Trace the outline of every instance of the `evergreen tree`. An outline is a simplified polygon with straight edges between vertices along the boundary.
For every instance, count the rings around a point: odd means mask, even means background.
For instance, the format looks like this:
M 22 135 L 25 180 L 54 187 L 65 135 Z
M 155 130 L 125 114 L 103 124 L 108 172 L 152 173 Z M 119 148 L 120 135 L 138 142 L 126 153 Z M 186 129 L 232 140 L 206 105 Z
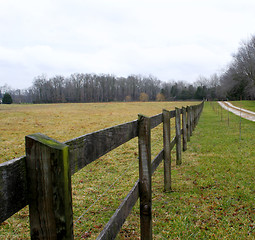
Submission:
M 11 95 L 9 93 L 5 93 L 3 97 L 2 102 L 4 104 L 12 104 L 13 102 Z

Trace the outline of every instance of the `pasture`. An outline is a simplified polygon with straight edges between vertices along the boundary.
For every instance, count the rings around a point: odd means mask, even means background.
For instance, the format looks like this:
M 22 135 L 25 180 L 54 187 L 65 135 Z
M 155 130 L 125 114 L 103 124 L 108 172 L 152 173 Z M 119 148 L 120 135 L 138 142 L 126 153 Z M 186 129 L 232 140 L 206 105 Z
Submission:
M 0 157 L 0 163 L 24 155 L 24 139 L 26 135 L 39 132 L 49 136 L 61 142 L 92 132 L 112 126 L 137 119 L 138 112 L 139 113 L 150 116 L 160 113 L 162 109 L 173 110 L 175 106 L 180 108 L 183 104 L 188 105 L 191 103 L 176 102 L 172 103 L 166 102 L 154 102 L 146 103 L 137 102 L 133 103 L 88 103 L 62 104 L 14 105 L 0 105 L 0 118 L 1 134 Z
M 254 239 L 255 235 L 254 181 L 255 157 L 254 123 L 242 119 L 242 138 L 239 137 L 239 118 L 231 113 L 231 119 L 229 127 L 226 120 L 227 115 L 224 110 L 223 120 L 213 111 L 209 103 L 206 103 L 204 111 L 188 145 L 188 149 L 183 155 L 183 165 L 176 168 L 173 155 L 173 193 L 163 193 L 163 169 L 162 164 L 155 173 L 152 180 L 153 194 L 153 239 Z M 112 103 L 78 104 L 24 105 L 0 105 L 1 147 L 1 162 L 6 161 L 24 154 L 24 136 L 36 132 L 41 132 L 59 141 L 64 141 L 94 131 L 136 119 L 138 112 L 150 116 L 161 112 L 163 108 L 171 110 L 176 106 L 180 107 L 195 103 L 179 102 L 170 103 L 166 102 L 158 103 Z M 134 139 L 89 165 L 73 176 L 72 181 L 73 195 L 74 227 L 76 239 L 95 239 L 126 194 L 138 177 L 137 140 Z M 0 225 L 0 237 L 4 239 L 29 239 L 28 218 L 28 210 L 26 208 Z M 132 213 L 127 220 L 117 239 L 139 239 L 139 208 L 135 207 Z M 162 127 L 159 126 L 152 131 L 152 156 L 162 148 Z M 113 182 L 117 183 L 109 188 Z M 108 187 L 108 192 L 103 194 Z M 122 177 L 117 179 L 122 173 Z
M 0 117 L 1 127 L 1 162 L 3 162 L 24 155 L 24 137 L 29 134 L 39 132 L 43 133 L 59 141 L 64 141 L 101 129 L 136 119 L 138 112 L 150 116 L 160 113 L 163 108 L 170 110 L 174 109 L 175 106 L 180 107 L 184 105 L 184 102 L 167 103 L 169 102 L 155 103 L 142 103 L 104 103 L 82 104 L 60 104 L 38 105 L 0 105 L 1 113 Z M 124 198 L 130 186 L 137 180 L 137 140 L 133 140 L 88 166 L 73 177 L 74 222 L 78 218 L 89 205 L 113 182 L 121 172 L 124 171 L 131 162 L 133 163 L 123 180 L 124 185 L 118 190 L 120 192 L 118 198 L 119 201 Z M 107 199 L 102 199 L 88 215 L 93 216 L 89 221 L 83 219 L 75 223 L 75 230 L 81 234 L 88 233 L 96 218 L 98 219 L 95 234 L 101 229 L 107 220 L 106 219 L 111 216 L 112 212 L 106 205 L 111 205 L 112 201 L 116 201 L 115 206 L 111 206 L 114 210 L 118 205 L 115 196 L 110 196 L 115 200 Z M 1 233 L 7 229 L 5 237 L 12 238 L 23 239 L 29 237 L 28 224 L 28 210 L 26 209 L 12 217 L 2 225 Z M 98 212 L 110 212 L 105 216 L 98 215 L 93 217 L 95 209 Z M 97 209 L 101 203 L 106 203 L 102 209 Z M 162 149 L 162 138 L 159 142 Z M 162 129 L 158 134 L 162 135 Z M 185 103 L 186 106 L 191 103 Z

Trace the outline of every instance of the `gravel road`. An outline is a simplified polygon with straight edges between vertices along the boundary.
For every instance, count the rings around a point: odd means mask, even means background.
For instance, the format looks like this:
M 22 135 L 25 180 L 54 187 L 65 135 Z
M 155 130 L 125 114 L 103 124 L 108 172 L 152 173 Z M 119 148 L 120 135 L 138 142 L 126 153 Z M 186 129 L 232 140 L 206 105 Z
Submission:
M 255 112 L 250 111 L 242 108 L 237 107 L 230 103 L 226 101 L 218 101 L 218 102 L 220 105 L 221 106 L 225 109 L 235 114 L 236 115 L 240 116 L 241 114 L 241 117 L 249 120 L 255 122 Z

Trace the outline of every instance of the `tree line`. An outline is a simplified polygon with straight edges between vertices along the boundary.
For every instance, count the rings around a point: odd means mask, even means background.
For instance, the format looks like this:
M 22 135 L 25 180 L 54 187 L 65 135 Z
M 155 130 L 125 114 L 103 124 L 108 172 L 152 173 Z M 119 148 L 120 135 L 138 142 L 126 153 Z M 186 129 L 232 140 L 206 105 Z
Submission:
M 8 91 L 11 95 L 15 103 L 65 103 L 69 102 L 73 103 L 84 102 L 100 102 L 123 101 L 165 101 L 186 100 L 195 99 L 200 100 L 208 97 L 211 93 L 212 90 L 203 85 L 204 83 L 198 81 L 196 85 L 186 83 L 183 81 L 179 81 L 163 82 L 153 76 L 131 75 L 127 77 L 118 77 L 108 74 L 93 74 L 75 73 L 68 77 L 64 77 L 60 75 L 49 78 L 43 75 L 35 78 L 31 88 L 24 90 L 11 90 L 6 86 L 1 91 Z
M 100 102 L 123 101 L 164 101 L 187 100 L 200 100 L 204 99 L 215 100 L 221 100 L 225 99 L 232 100 L 238 100 L 242 99 L 255 100 L 255 36 L 252 36 L 250 40 L 241 43 L 237 53 L 233 54 L 233 59 L 226 69 L 219 74 L 214 74 L 208 78 L 200 76 L 195 83 L 191 84 L 183 81 L 174 81 L 164 82 L 153 76 L 131 75 L 127 77 L 118 77 L 108 74 L 74 73 L 67 77 L 59 75 L 49 78 L 44 75 L 35 77 L 31 88 L 23 90 L 13 90 L 6 86 L 0 87 L 0 99 L 3 94 L 8 92 L 15 103 L 63 103 L 70 102 L 74 103 L 81 102 Z

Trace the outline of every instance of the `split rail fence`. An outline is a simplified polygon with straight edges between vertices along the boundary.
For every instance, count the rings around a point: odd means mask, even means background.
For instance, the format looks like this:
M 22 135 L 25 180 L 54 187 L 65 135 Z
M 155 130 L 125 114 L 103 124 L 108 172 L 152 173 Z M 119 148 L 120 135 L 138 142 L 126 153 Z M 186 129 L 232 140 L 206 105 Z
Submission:
M 176 144 L 176 164 L 181 165 L 181 150 L 185 151 L 193 131 L 198 122 L 204 104 L 203 102 L 197 105 L 179 108 L 172 111 L 163 110 L 161 114 L 150 117 L 139 115 L 137 120 L 119 125 L 81 136 L 72 140 L 61 143 L 42 134 L 34 134 L 26 136 L 26 156 L 0 164 L 0 223 L 4 221 L 29 204 L 30 232 L 31 239 L 73 239 L 73 216 L 72 205 L 71 176 L 90 163 L 112 150 L 138 136 L 139 160 L 139 178 L 100 234 L 97 239 L 114 239 L 137 201 L 140 197 L 140 229 L 141 239 L 152 240 L 152 205 L 151 176 L 164 158 L 164 191 L 171 191 L 171 152 Z M 151 163 L 151 130 L 163 122 L 163 148 Z M 175 117 L 175 135 L 171 141 L 170 119 Z

